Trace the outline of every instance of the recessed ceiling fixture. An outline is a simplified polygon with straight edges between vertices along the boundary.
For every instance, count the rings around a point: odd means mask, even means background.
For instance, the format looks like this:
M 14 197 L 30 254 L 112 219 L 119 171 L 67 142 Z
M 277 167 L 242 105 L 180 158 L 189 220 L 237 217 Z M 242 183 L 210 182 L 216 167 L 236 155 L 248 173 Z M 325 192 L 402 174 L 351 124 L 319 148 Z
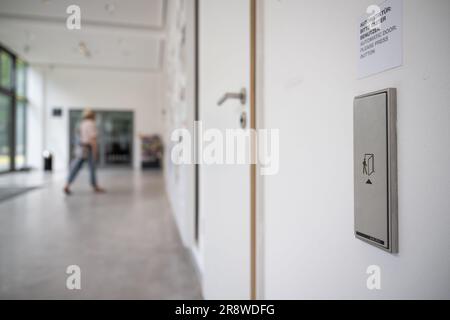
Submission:
M 89 58 L 91 57 L 91 53 L 85 42 L 81 41 L 78 46 L 79 52 L 84 56 L 87 58 Z
M 105 10 L 109 13 L 111 14 L 115 12 L 115 8 L 116 9 L 114 4 L 110 3 L 107 3 L 105 6 Z

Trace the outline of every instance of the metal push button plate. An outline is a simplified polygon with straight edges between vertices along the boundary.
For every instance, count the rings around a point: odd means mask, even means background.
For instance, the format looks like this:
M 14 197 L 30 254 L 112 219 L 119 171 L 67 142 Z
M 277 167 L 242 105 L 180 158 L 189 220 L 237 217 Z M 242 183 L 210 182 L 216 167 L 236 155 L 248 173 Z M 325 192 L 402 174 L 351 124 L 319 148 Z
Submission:
M 355 237 L 393 254 L 398 252 L 397 201 L 397 149 L 396 126 L 396 89 L 386 89 L 362 96 L 356 97 L 354 103 L 354 193 Z

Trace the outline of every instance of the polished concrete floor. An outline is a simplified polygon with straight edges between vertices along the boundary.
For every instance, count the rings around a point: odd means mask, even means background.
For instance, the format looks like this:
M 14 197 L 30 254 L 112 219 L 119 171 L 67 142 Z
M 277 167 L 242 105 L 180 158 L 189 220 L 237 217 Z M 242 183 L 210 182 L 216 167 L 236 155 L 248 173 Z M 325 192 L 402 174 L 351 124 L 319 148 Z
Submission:
M 86 171 L 80 176 L 73 189 L 74 195 L 67 198 L 61 191 L 65 177 L 59 174 L 47 175 L 37 173 L 4 175 L 0 176 L 0 186 L 41 186 L 41 188 L 4 202 L 0 203 L 0 299 L 201 299 L 200 285 L 190 255 L 182 244 L 176 229 L 164 191 L 163 178 L 159 172 L 141 173 L 128 170 L 99 171 L 99 180 L 108 192 L 103 195 L 95 195 L 90 191 Z M 67 290 L 66 285 L 67 276 L 66 270 L 69 265 L 78 265 L 81 269 L 81 290 Z

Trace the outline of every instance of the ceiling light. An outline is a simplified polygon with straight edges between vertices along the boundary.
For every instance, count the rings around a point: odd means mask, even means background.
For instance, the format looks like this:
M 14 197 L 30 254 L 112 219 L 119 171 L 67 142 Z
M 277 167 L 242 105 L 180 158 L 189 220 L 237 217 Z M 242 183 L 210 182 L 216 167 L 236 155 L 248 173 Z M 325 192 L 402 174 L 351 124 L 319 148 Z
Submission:
M 110 3 L 109 3 L 105 5 L 105 10 L 109 13 L 111 14 L 115 12 L 115 5 Z
M 83 41 L 79 43 L 78 48 L 80 53 L 87 58 L 91 57 L 91 53 L 87 46 L 85 42 L 84 43 Z

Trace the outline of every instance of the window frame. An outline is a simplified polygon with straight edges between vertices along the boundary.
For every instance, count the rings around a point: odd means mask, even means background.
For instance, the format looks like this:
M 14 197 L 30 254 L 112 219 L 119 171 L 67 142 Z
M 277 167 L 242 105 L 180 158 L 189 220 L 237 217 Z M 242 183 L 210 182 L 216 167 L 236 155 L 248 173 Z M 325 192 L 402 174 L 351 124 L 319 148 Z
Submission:
M 23 168 L 16 168 L 16 145 L 17 141 L 16 132 L 17 125 L 16 121 L 17 113 L 17 105 L 19 101 L 24 103 L 25 107 L 24 114 L 24 141 L 25 145 L 24 152 L 25 160 L 27 157 L 26 138 L 27 134 L 26 122 L 27 116 L 28 101 L 26 95 L 26 77 L 25 80 L 25 96 L 17 97 L 17 90 L 16 77 L 17 63 L 20 59 L 24 64 L 26 69 L 29 66 L 25 60 L 19 58 L 16 54 L 0 43 L 0 52 L 4 52 L 12 58 L 11 80 L 12 82 L 11 88 L 5 88 L 0 85 L 0 94 L 10 97 L 11 101 L 11 108 L 9 116 L 9 137 L 8 141 L 9 145 L 9 155 L 10 159 L 9 164 L 9 170 L 0 171 L 0 174 L 12 172 L 26 168 L 26 159 Z M 2 66 L 0 60 L 0 75 Z
M 9 56 L 10 57 L 12 62 L 11 66 L 10 75 L 10 80 L 11 84 L 10 88 L 7 88 L 3 87 L 1 81 L 3 76 L 2 71 L 2 66 L 1 55 L 0 58 L 0 89 L 5 92 L 15 92 L 15 61 L 16 57 L 15 54 L 0 44 L 0 53 L 2 52 Z

